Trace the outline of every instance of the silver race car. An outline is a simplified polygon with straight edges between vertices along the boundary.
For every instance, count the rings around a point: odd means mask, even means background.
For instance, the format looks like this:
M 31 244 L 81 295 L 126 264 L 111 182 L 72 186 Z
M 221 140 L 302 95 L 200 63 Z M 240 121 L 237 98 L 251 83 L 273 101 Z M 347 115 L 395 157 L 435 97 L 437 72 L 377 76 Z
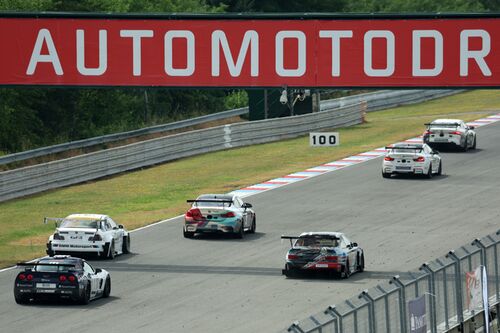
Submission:
M 442 161 L 439 153 L 431 148 L 426 144 L 417 144 L 399 143 L 386 148 L 387 152 L 384 158 L 382 166 L 382 176 L 385 178 L 389 178 L 394 174 L 405 174 L 424 175 L 428 178 L 432 178 L 435 175 L 442 175 Z
M 285 267 L 281 273 L 288 277 L 294 277 L 297 273 L 314 272 L 326 272 L 336 274 L 343 278 L 348 278 L 352 273 L 364 271 L 364 252 L 355 242 L 351 242 L 343 233 L 337 232 L 306 232 L 297 237 L 295 236 L 282 236 L 281 239 L 289 239 L 291 246 L 286 255 L 286 260 Z
M 463 151 L 465 151 L 470 148 L 475 150 L 477 142 L 476 134 L 474 130 L 474 126 L 469 126 L 459 119 L 437 119 L 430 123 L 426 124 L 427 128 L 423 135 L 423 142 L 434 148 L 437 147 L 456 147 Z

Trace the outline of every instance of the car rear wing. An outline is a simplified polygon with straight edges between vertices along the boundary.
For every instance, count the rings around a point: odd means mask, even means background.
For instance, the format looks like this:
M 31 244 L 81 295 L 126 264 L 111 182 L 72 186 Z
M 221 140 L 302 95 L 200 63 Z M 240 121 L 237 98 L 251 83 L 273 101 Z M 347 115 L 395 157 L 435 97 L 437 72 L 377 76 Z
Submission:
M 76 264 L 65 263 L 49 262 L 35 262 L 31 263 L 27 262 L 21 262 L 16 264 L 16 265 L 21 267 L 25 267 L 26 271 L 27 270 L 31 269 L 28 267 L 45 266 L 60 267 L 75 268 L 76 266 Z
M 418 150 L 422 151 L 423 149 L 423 147 L 421 146 L 400 146 L 402 147 L 396 146 L 388 146 L 384 148 L 387 150 L 392 150 L 396 149 L 405 150 Z
M 54 221 L 56 228 L 59 227 L 60 223 L 64 222 L 65 221 L 71 221 L 86 222 L 93 221 L 97 222 L 96 231 L 102 228 L 102 223 L 105 221 L 102 219 L 88 220 L 72 219 L 64 218 L 60 218 L 44 217 L 43 223 L 47 225 L 49 221 Z
M 226 203 L 230 205 L 234 203 L 233 202 L 232 200 L 222 199 L 197 199 L 193 200 L 188 200 L 185 202 L 190 203 L 221 203 L 223 208 Z
M 439 124 L 441 123 L 426 123 L 425 126 L 430 127 L 430 126 L 443 127 L 459 127 L 460 125 L 460 123 L 445 123 Z
M 329 239 L 336 240 L 340 240 L 340 238 L 336 236 L 332 235 L 306 235 L 301 237 L 304 238 L 315 238 L 319 237 Z M 290 246 L 293 247 L 293 243 L 291 242 L 295 239 L 297 239 L 302 238 L 299 236 L 287 236 L 283 235 L 282 234 L 281 239 L 289 239 L 290 243 Z
M 287 236 L 283 235 L 282 234 L 281 239 L 289 239 L 290 243 L 290 246 L 293 247 L 293 242 L 291 242 L 295 239 L 297 239 L 300 237 L 298 236 Z

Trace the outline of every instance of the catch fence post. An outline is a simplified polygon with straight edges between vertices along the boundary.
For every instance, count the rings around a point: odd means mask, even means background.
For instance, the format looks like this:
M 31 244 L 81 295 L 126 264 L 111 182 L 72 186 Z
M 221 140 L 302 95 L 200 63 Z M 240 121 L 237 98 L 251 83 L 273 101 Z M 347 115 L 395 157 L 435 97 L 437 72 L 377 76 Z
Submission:
M 406 333 L 408 332 L 407 325 L 406 304 L 405 286 L 404 285 L 400 280 L 400 276 L 396 274 L 389 282 L 389 283 L 394 284 L 399 288 L 399 296 L 400 318 L 400 323 L 402 332 L 400 333 Z
M 455 261 L 455 278 L 456 292 L 457 318 L 460 323 L 460 329 L 463 333 L 464 327 L 463 306 L 462 302 L 463 296 L 462 298 L 462 293 L 461 278 L 462 276 L 460 264 L 460 260 L 453 250 L 452 250 L 445 256 Z
M 374 299 L 368 294 L 368 290 L 365 290 L 357 297 L 365 299 L 368 302 L 369 306 L 369 321 L 370 333 L 377 333 L 376 330 L 375 318 Z
M 341 315 L 337 310 L 335 307 L 335 305 L 331 305 L 326 309 L 324 313 L 332 315 L 336 319 L 335 332 L 338 333 L 342 333 L 344 332 L 343 327 L 343 319 Z
M 431 333 L 436 333 L 437 326 L 436 313 L 436 304 L 435 277 L 435 272 L 429 267 L 428 263 L 424 263 L 420 268 L 420 270 L 422 270 L 429 274 L 429 291 L 428 293 L 430 297 L 429 299 L 430 307 Z

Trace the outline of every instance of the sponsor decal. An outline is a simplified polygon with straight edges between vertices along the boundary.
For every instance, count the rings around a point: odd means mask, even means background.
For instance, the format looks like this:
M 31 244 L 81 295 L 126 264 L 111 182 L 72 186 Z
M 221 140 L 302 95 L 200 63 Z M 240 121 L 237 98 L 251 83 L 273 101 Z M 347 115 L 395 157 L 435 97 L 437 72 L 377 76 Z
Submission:
M 408 306 L 410 319 L 410 333 L 427 333 L 427 328 L 426 309 L 425 296 L 423 295 L 419 297 L 408 302 Z

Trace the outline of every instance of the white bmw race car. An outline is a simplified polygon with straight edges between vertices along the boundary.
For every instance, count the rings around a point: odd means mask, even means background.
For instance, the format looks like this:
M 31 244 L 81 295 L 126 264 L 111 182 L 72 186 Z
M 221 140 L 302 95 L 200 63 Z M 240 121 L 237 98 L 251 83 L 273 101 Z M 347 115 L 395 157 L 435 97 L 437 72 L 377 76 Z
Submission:
M 93 214 L 73 214 L 63 218 L 45 218 L 43 222 L 54 220 L 57 227 L 55 233 L 49 237 L 47 245 L 47 255 L 52 256 L 57 254 L 94 253 L 103 258 L 108 258 L 113 259 L 116 255 L 130 252 L 130 233 L 121 225 L 119 225 L 107 215 Z
M 442 171 L 442 161 L 439 153 L 431 148 L 426 144 L 415 144 L 399 143 L 386 148 L 387 152 L 384 158 L 382 166 L 382 176 L 385 178 L 389 178 L 394 174 L 407 174 L 424 175 L 428 178 L 432 178 L 433 175 L 441 175 Z
M 463 151 L 465 151 L 470 148 L 475 150 L 476 146 L 476 134 L 474 130 L 474 126 L 469 126 L 459 119 L 437 119 L 430 123 L 426 124 L 427 128 L 423 135 L 423 141 L 430 146 L 436 148 L 434 147 L 442 146 L 457 147 Z

